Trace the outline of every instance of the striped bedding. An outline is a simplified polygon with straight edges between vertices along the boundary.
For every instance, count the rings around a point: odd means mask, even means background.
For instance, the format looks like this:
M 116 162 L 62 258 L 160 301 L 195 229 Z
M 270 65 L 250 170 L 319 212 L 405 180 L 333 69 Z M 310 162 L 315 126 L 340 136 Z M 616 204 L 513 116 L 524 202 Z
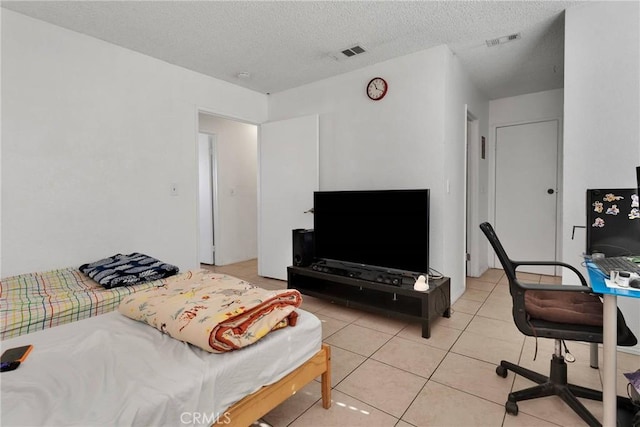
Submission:
M 115 310 L 123 297 L 137 291 L 163 285 L 167 279 L 143 283 L 136 285 L 106 289 L 74 267 L 46 272 L 26 274 L 4 278 L 0 282 L 0 341 L 21 335 L 106 313 Z

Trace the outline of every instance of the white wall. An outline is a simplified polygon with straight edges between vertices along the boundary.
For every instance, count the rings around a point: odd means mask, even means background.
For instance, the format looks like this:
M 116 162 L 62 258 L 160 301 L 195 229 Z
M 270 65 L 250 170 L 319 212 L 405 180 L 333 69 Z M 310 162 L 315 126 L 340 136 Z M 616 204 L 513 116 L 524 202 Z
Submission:
M 486 216 L 486 193 L 481 190 L 486 188 L 487 174 L 484 166 L 485 160 L 480 159 L 480 137 L 487 134 L 488 128 L 489 106 L 487 97 L 475 88 L 458 58 L 449 51 L 446 57 L 446 78 L 447 90 L 445 98 L 445 120 L 444 165 L 445 195 L 443 207 L 445 219 L 444 240 L 444 271 L 451 272 L 452 281 L 464 283 L 466 264 L 466 233 L 469 233 L 469 252 L 473 261 L 479 258 L 483 252 L 486 261 L 486 244 L 480 244 L 480 231 L 478 225 Z M 467 111 L 473 114 L 479 122 L 479 134 L 477 140 L 471 140 L 467 148 L 466 133 Z M 465 209 L 467 197 L 466 191 L 470 191 L 470 199 L 472 203 L 470 217 L 477 224 L 470 229 L 466 229 Z M 472 184 L 466 190 L 466 169 L 470 174 L 469 179 Z M 467 166 L 467 149 L 469 150 L 469 166 Z
M 502 125 L 534 121 L 538 121 L 558 118 L 562 118 L 564 104 L 563 89 L 557 89 L 540 92 L 505 98 L 498 99 L 490 101 L 490 126 L 494 128 Z
M 584 231 L 571 241 L 572 225 L 586 225 L 585 198 L 587 188 L 631 188 L 636 186 L 635 167 L 640 165 L 640 130 L 639 126 L 640 108 L 640 5 L 636 2 L 604 2 L 587 4 L 566 10 L 565 32 L 564 188 L 565 192 L 563 203 L 563 257 L 565 261 L 578 264 L 585 249 L 585 238 Z M 618 302 L 628 324 L 636 335 L 640 337 L 640 299 L 619 298 Z M 640 346 L 636 346 L 636 351 L 640 351 Z
M 2 253 L 2 198 L 1 191 L 0 190 L 0 278 L 5 277 L 2 272 L 2 266 L 3 262 Z M 0 177 L 2 177 L 2 138 L 1 134 L 2 120 L 0 120 Z M 2 22 L 3 8 L 0 8 L 0 46 L 2 42 Z M 2 55 L 0 55 L 0 82 L 2 78 Z M 0 118 L 2 117 L 2 104 L 0 101 Z M 0 85 L 0 100 L 2 99 L 2 85 Z M 0 185 L 1 188 L 1 182 Z
M 266 96 L 70 31 L 8 11 L 2 11 L 2 272 L 4 276 L 79 264 L 119 252 L 142 251 L 185 269 L 197 266 L 197 112 L 199 108 L 256 123 L 265 122 L 267 107 Z M 170 183 L 178 183 L 179 196 L 170 196 Z
M 206 114 L 200 114 L 199 127 L 201 132 L 217 135 L 217 206 L 216 265 L 223 265 L 257 258 L 257 126 Z
M 486 117 L 482 110 L 488 108 L 486 100 L 474 91 L 447 46 L 440 46 L 269 96 L 269 120 L 276 120 L 316 113 L 320 115 L 320 190 L 329 190 L 431 188 L 430 245 L 430 266 L 452 278 L 452 300 L 456 299 L 464 290 L 463 240 L 464 221 L 460 221 L 463 207 L 464 146 L 465 102 L 478 103 L 477 114 Z M 365 87 L 369 80 L 377 75 L 385 78 L 389 85 L 389 91 L 383 100 L 375 102 L 368 99 L 365 93 Z M 446 179 L 450 180 L 450 193 L 446 194 Z

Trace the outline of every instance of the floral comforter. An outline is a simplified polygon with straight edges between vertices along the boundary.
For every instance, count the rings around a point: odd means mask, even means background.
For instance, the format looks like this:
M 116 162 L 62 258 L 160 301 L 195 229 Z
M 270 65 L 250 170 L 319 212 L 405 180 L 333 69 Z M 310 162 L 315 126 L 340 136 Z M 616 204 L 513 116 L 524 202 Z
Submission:
M 239 349 L 255 342 L 273 330 L 288 326 L 294 326 L 297 315 L 294 310 L 301 305 L 302 299 L 300 293 L 295 290 L 283 290 L 271 291 L 260 288 L 234 277 L 201 270 L 169 279 L 165 287 L 151 289 L 133 294 L 123 299 L 118 310 L 126 316 L 148 324 L 176 339 L 190 343 L 212 353 L 219 353 Z

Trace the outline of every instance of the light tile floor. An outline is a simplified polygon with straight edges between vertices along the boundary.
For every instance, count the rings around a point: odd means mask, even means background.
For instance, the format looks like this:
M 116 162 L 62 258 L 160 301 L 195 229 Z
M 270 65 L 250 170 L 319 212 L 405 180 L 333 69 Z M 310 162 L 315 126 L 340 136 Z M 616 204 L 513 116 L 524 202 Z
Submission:
M 451 318 L 439 318 L 433 326 L 431 339 L 422 339 L 420 325 L 331 304 L 321 299 L 305 296 L 302 308 L 315 314 L 323 322 L 323 340 L 332 346 L 332 406 L 328 411 L 321 407 L 319 382 L 312 383 L 265 416 L 264 420 L 273 426 L 399 426 L 583 426 L 584 422 L 556 396 L 519 402 L 519 415 L 513 416 L 505 413 L 504 404 L 510 391 L 527 387 L 534 384 L 510 372 L 506 378 L 499 377 L 494 370 L 501 359 L 514 362 L 547 375 L 554 340 L 538 339 L 538 353 L 534 361 L 535 339 L 521 334 L 513 323 L 508 285 L 502 271 L 493 269 L 478 278 L 466 278 L 466 292 L 453 304 Z M 588 344 L 568 342 L 569 349 L 577 360 L 569 365 L 568 376 L 570 382 L 592 388 L 602 389 L 601 371 L 589 367 L 589 348 Z M 269 289 L 286 288 L 286 282 L 257 276 L 256 260 L 231 265 L 210 267 L 215 271 L 235 276 Z M 640 369 L 640 356 L 618 351 L 618 395 L 627 396 L 625 373 Z M 524 273 L 523 277 L 529 281 L 545 283 L 559 283 L 558 278 Z M 583 399 L 583 403 L 597 418 L 602 419 L 602 403 Z

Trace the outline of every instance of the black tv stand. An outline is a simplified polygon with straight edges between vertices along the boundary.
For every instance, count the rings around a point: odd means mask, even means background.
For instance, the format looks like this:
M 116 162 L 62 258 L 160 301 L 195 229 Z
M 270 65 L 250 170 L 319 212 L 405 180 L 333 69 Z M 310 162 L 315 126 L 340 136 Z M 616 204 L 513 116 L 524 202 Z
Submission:
M 311 267 L 301 267 L 291 266 L 287 268 L 288 276 L 288 289 L 298 289 L 302 294 L 329 300 L 334 303 L 387 315 L 407 320 L 420 321 L 422 325 L 422 337 L 430 338 L 430 322 L 439 316 L 450 317 L 450 279 L 446 277 L 439 279 L 429 280 L 429 290 L 425 292 L 414 291 L 413 284 L 393 285 L 315 270 Z

